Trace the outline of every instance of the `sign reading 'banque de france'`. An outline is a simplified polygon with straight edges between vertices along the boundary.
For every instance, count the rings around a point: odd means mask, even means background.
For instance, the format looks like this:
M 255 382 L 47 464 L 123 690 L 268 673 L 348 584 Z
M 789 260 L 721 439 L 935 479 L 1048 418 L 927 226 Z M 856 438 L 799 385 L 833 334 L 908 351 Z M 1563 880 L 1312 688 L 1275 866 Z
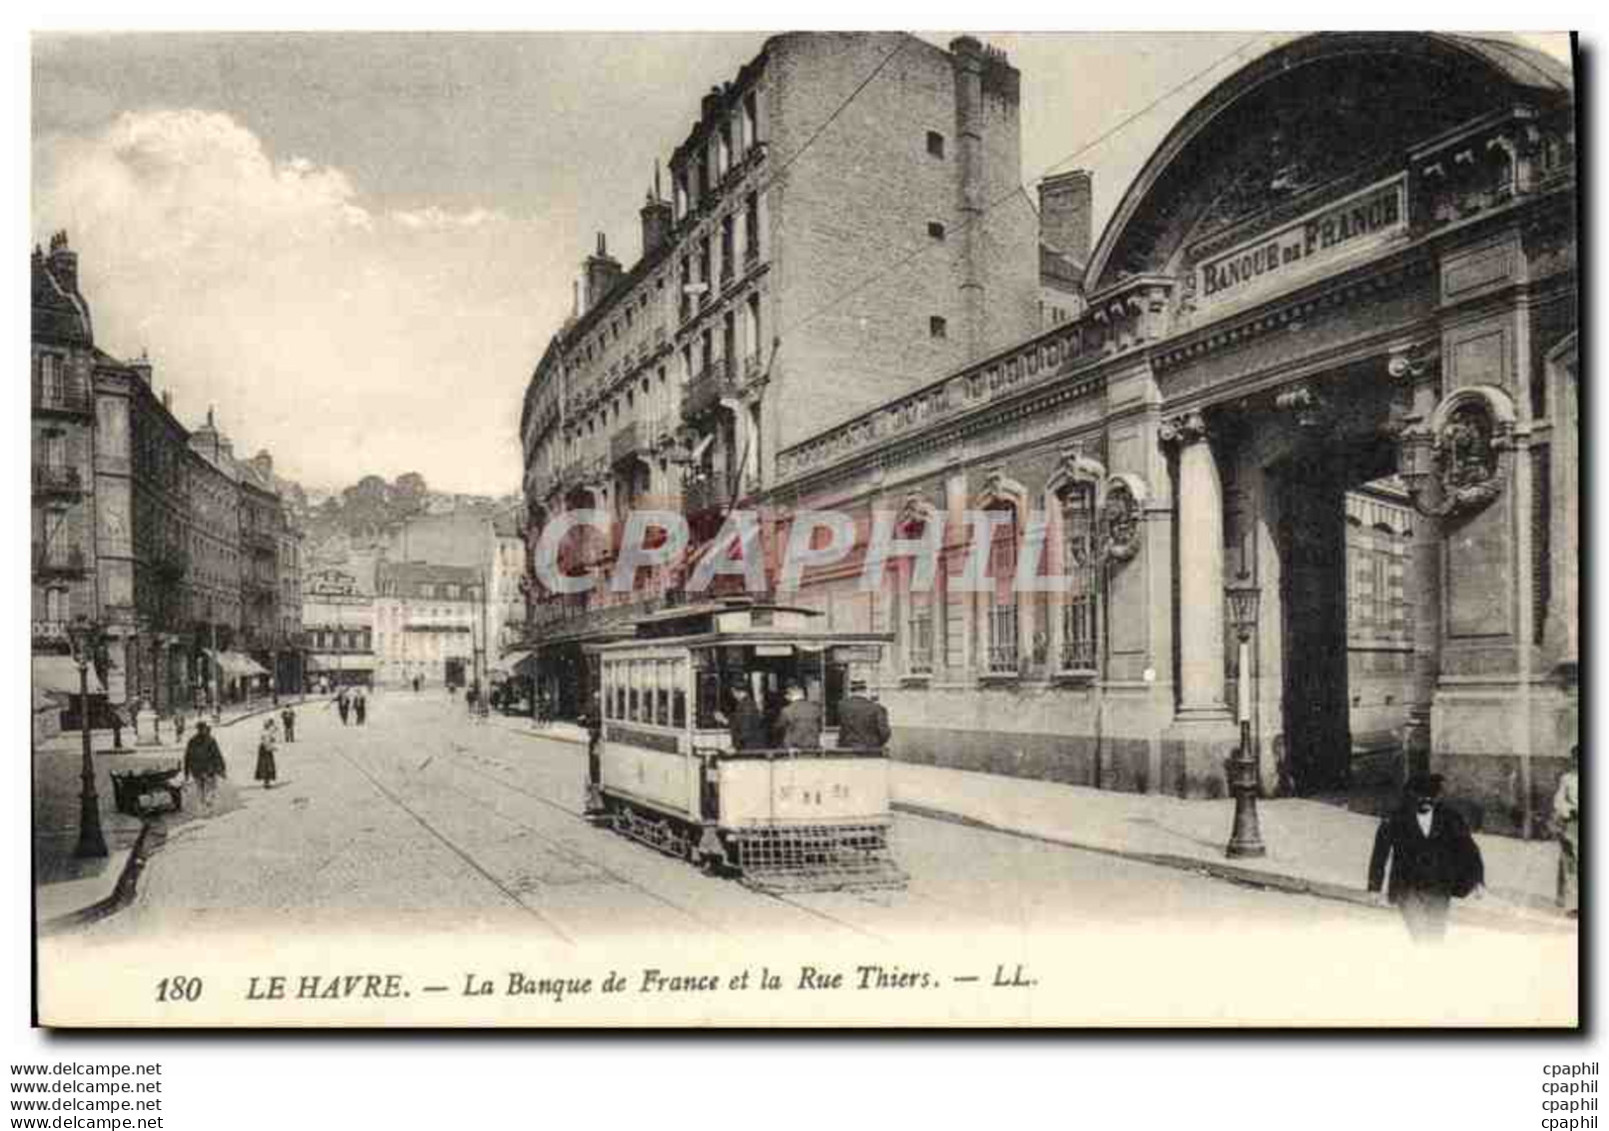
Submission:
M 1378 246 L 1406 227 L 1406 179 L 1400 176 L 1302 216 L 1280 227 L 1196 265 L 1195 295 L 1198 306 L 1238 300 L 1292 280 L 1317 264 Z

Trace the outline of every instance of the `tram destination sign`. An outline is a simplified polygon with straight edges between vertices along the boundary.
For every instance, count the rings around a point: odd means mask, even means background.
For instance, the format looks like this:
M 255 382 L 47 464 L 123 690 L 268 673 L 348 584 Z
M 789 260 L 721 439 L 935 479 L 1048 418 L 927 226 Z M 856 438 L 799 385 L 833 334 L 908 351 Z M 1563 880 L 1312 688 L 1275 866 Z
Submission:
M 1379 247 L 1407 228 L 1406 177 L 1400 175 L 1311 212 L 1199 263 L 1195 268 L 1195 294 L 1197 307 L 1237 302 L 1306 277 L 1316 268 Z

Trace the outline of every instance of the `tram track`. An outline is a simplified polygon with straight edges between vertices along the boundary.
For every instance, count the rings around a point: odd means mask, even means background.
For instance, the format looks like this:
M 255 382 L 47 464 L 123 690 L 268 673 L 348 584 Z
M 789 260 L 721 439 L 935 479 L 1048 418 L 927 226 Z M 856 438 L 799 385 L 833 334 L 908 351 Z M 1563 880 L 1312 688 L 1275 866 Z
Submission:
M 784 904 L 806 915 L 825 921 L 850 932 L 882 942 L 893 942 L 890 938 L 848 920 L 802 902 L 784 893 L 746 888 L 755 894 Z M 530 798 L 579 820 L 583 816 L 580 812 L 501 777 L 453 758 L 453 764 L 503 787 Z M 469 753 L 468 747 L 455 747 L 454 752 Z
M 531 906 L 518 894 L 480 864 L 474 857 L 388 788 L 370 771 L 344 750 L 336 749 L 335 753 L 362 776 L 379 794 L 403 811 L 431 836 L 501 893 L 506 899 L 520 910 L 538 921 L 549 932 L 568 945 L 576 946 L 576 940 L 545 915 Z

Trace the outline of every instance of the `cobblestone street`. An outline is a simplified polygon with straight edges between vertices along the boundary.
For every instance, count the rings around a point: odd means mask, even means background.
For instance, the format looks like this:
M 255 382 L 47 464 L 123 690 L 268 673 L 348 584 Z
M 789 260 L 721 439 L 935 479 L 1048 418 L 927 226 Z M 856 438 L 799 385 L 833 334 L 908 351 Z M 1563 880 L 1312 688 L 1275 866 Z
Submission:
M 192 807 L 152 852 L 131 906 L 50 944 L 98 953 L 171 939 L 204 950 L 270 931 L 275 939 L 319 939 L 338 950 L 344 937 L 411 939 L 463 948 L 504 947 L 511 938 L 581 956 L 629 938 L 652 937 L 657 951 L 769 946 L 798 937 L 900 959 L 914 946 L 957 944 L 988 956 L 1031 954 L 1042 964 L 1049 940 L 1067 940 L 1065 975 L 1115 993 L 1123 986 L 1100 975 L 1115 946 L 1134 956 L 1150 949 L 1160 961 L 1181 946 L 1233 955 L 1267 972 L 1268 1009 L 1276 1008 L 1283 978 L 1348 983 L 1347 999 L 1360 1017 L 1392 1016 L 1405 1007 L 1396 975 L 1417 961 L 1394 914 L 1316 898 L 1250 889 L 1193 874 L 912 815 L 895 816 L 894 851 L 911 878 L 908 890 L 770 895 L 715 877 L 581 820 L 582 748 L 467 719 L 462 703 L 438 693 L 376 695 L 367 727 L 344 726 L 326 705 L 303 711 L 297 743 L 279 748 L 280 784 L 268 791 L 250 779 L 255 728 L 246 724 L 223 732 L 231 782 L 212 813 Z M 1500 931 L 1462 925 L 1447 950 L 1488 970 L 1478 1007 L 1481 1017 L 1533 1000 L 1537 968 L 1570 969 L 1573 935 Z M 1283 966 L 1278 956 L 1334 952 L 1338 962 Z

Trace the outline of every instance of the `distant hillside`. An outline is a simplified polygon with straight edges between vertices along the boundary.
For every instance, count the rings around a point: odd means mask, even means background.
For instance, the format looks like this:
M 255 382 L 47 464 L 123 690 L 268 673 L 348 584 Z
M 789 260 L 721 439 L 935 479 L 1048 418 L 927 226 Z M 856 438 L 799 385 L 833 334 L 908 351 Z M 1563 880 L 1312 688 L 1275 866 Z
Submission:
M 372 474 L 337 492 L 310 490 L 301 500 L 297 515 L 306 534 L 308 549 L 318 558 L 320 546 L 342 555 L 348 549 L 377 545 L 405 521 L 418 516 L 463 513 L 482 515 L 488 518 L 521 502 L 517 494 L 495 497 L 432 491 L 421 474 L 405 473 L 391 482 Z

